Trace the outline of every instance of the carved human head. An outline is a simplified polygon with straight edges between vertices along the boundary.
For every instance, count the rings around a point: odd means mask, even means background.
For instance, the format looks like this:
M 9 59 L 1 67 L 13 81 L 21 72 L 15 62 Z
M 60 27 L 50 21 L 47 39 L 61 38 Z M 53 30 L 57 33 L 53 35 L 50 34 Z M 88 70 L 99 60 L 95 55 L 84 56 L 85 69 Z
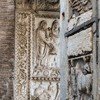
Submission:
M 90 65 L 87 63 L 86 63 L 83 68 L 83 73 L 86 74 L 90 73 L 91 71 Z
M 39 24 L 39 28 L 42 29 L 47 29 L 47 22 L 44 20 L 42 20 Z
M 51 30 L 52 29 L 56 29 L 54 30 L 58 29 L 58 21 L 56 20 L 54 20 L 52 24 Z

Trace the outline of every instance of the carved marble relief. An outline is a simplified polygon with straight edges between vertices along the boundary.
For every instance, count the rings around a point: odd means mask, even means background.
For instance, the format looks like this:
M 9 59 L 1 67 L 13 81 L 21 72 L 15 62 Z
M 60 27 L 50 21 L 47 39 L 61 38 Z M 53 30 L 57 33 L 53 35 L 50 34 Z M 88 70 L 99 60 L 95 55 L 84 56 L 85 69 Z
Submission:
M 88 56 L 84 56 L 82 59 L 81 57 L 77 59 L 69 60 L 70 78 L 70 83 L 69 81 L 70 85 L 70 89 L 71 87 L 70 92 L 70 100 L 93 100 L 92 95 L 92 73 L 93 75 L 92 71 L 93 73 L 92 68 L 92 56 L 90 55 Z
M 74 17 L 79 16 L 79 15 L 92 9 L 92 0 L 69 0 L 69 4 L 72 11 L 71 12 L 71 17 Z
M 44 2 L 40 0 L 36 0 L 38 1 L 37 6 L 37 10 L 45 10 L 43 9 L 48 10 L 52 10 L 59 11 L 60 9 L 60 0 L 44 0 Z M 38 5 L 39 5 L 39 6 L 38 7 Z M 41 5 L 41 6 L 40 7 L 40 5 Z
M 34 96 L 32 96 L 32 100 L 38 100 L 36 99 L 41 100 L 61 100 L 59 98 L 60 88 L 59 90 L 60 87 L 58 82 L 34 82 L 32 85 L 31 89 L 32 93 L 30 93 Z
M 29 78 L 30 62 L 30 36 L 31 32 L 30 34 L 31 22 L 31 14 L 26 12 L 17 12 L 16 15 L 16 25 L 15 40 L 16 38 L 15 45 L 15 66 L 16 64 L 15 69 L 15 85 L 14 83 L 15 89 L 14 87 L 15 93 L 15 100 L 28 100 L 28 97 L 29 93 L 28 95 L 29 85 Z
M 16 0 L 16 8 L 21 9 L 29 9 L 29 5 L 28 0 Z
M 37 27 L 35 31 L 34 42 L 35 50 L 34 54 L 35 54 L 34 66 L 35 64 L 34 69 L 33 76 L 41 76 L 41 74 L 44 78 L 44 76 L 47 77 L 58 77 L 59 75 L 59 53 L 58 55 L 59 51 L 59 38 L 58 25 L 58 21 L 56 20 L 52 20 L 46 19 L 48 20 L 40 20 L 40 21 L 37 25 Z M 50 70 L 49 72 L 47 71 Z
M 59 30 L 58 28 L 59 24 L 58 20 L 47 18 L 35 18 L 35 26 L 33 40 L 34 41 L 33 44 L 33 61 L 31 75 L 32 78 L 31 83 L 31 96 L 32 100 L 59 100 L 59 86 L 60 76 L 59 59 Z

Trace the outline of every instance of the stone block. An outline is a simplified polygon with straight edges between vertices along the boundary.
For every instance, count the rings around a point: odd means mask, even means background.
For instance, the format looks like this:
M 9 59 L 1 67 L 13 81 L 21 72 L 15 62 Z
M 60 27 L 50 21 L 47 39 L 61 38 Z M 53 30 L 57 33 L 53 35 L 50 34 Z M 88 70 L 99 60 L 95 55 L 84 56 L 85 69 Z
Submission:
M 92 50 L 92 28 L 89 28 L 76 34 L 72 36 L 68 37 L 68 39 L 67 44 L 68 48 L 67 52 L 68 56 L 76 56 L 84 54 L 88 52 L 91 52 Z

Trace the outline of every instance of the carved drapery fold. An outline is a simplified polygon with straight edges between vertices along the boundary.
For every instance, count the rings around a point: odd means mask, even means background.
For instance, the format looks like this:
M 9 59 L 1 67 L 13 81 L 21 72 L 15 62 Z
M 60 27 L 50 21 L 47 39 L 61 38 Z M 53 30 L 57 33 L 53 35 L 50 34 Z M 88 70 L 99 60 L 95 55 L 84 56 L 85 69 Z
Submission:
M 53 18 L 45 18 L 38 17 L 34 18 L 34 23 L 35 27 L 33 37 L 33 41 L 32 45 L 33 49 L 32 65 L 31 78 L 32 76 L 31 85 L 31 96 L 32 100 L 38 99 L 41 100 L 59 100 L 60 87 L 59 83 L 60 79 L 59 59 L 59 39 L 58 24 L 58 20 L 56 20 Z

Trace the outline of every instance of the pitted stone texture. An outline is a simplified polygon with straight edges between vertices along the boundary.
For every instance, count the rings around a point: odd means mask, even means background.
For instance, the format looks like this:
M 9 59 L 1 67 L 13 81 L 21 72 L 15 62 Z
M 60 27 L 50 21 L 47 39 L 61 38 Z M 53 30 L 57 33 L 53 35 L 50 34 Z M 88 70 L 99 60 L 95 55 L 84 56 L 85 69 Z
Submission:
M 58 82 L 48 82 L 50 81 L 46 82 L 42 81 L 44 82 L 35 82 L 31 81 L 31 96 L 32 100 L 60 100 L 59 95 L 60 92 L 59 87 L 60 86 Z
M 59 56 L 59 21 L 52 17 L 53 18 L 46 18 L 48 17 L 43 18 L 39 17 L 35 17 L 37 18 L 34 18 L 34 28 L 33 41 L 32 45 L 33 49 L 32 50 L 33 54 L 31 54 L 32 59 L 31 62 L 33 62 L 31 66 L 32 66 L 31 69 L 32 67 L 31 73 L 33 81 L 32 82 L 33 86 L 32 84 L 31 90 L 32 100 L 38 100 L 36 99 L 43 100 L 59 100 L 59 90 L 60 92 L 59 85 L 60 76 L 59 59 L 60 61 Z
M 12 73 L 14 66 L 14 0 L 0 0 L 0 100 L 2 99 L 3 100 L 12 100 L 13 98 L 13 83 L 11 77 L 12 77 Z
M 68 24 L 68 29 L 67 27 L 68 31 L 69 31 L 75 27 L 80 25 L 85 22 L 91 19 L 92 17 L 92 13 L 93 13 L 91 9 L 90 11 L 88 11 L 85 13 L 81 14 L 81 15 L 70 20 Z
M 88 52 L 92 51 L 92 28 L 87 28 L 89 29 L 80 32 L 74 35 L 69 37 L 68 40 L 67 44 L 68 48 L 67 54 L 69 55 L 67 56 L 77 56 L 81 54 L 84 54 Z

